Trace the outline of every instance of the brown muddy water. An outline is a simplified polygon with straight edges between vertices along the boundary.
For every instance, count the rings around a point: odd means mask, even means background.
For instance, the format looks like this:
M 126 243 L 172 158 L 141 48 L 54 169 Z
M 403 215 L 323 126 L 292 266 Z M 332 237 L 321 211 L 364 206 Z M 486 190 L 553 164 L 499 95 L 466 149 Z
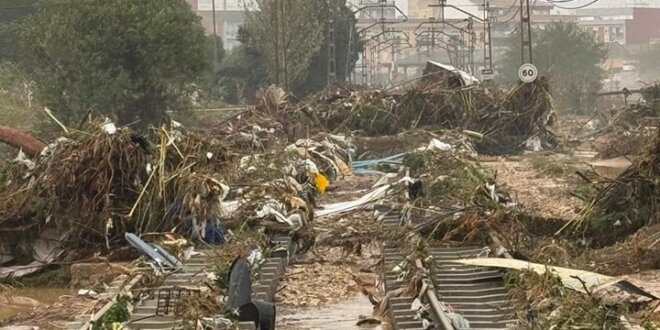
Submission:
M 26 312 L 30 312 L 37 308 L 57 302 L 62 295 L 67 295 L 75 293 L 69 289 L 59 288 L 19 288 L 6 291 L 0 293 L 0 320 Z
M 339 303 L 316 308 L 298 308 L 294 309 L 278 308 L 277 317 L 277 328 L 285 330 L 298 330 L 307 329 L 312 330 L 361 329 L 388 330 L 392 328 L 385 322 L 379 325 L 369 325 L 357 326 L 356 323 L 360 320 L 360 316 L 371 317 L 373 309 L 371 304 L 367 297 L 360 293 L 349 300 Z

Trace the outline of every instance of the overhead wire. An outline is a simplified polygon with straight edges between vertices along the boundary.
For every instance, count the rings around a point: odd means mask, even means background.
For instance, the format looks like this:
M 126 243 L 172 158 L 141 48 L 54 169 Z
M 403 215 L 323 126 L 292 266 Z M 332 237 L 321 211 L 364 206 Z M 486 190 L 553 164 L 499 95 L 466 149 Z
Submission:
M 507 17 L 511 11 L 514 7 L 517 7 L 517 1 L 514 1 L 513 3 L 505 13 L 501 15 L 497 15 L 494 17 Z
M 508 23 L 512 21 L 516 18 L 517 18 L 520 12 L 520 7 L 518 7 L 516 11 L 510 18 L 505 21 L 499 22 L 497 23 Z
M 594 4 L 601 0 L 594 0 L 586 4 L 580 6 L 572 7 L 568 7 L 557 5 L 557 3 L 563 3 L 572 2 L 576 0 L 567 1 L 551 0 L 547 0 L 551 3 L 556 7 L 561 9 L 565 9 L 572 10 L 585 8 Z
M 509 33 L 511 34 L 509 35 L 514 34 L 521 28 L 522 24 L 522 22 L 521 21 L 519 25 L 518 23 L 515 28 Z M 530 7 L 533 9 L 533 7 L 534 9 L 538 0 L 534 0 Z M 512 16 L 514 17 L 518 16 L 517 15 L 520 11 L 520 7 L 519 7 L 516 15 Z M 565 0 L 568 1 L 575 1 L 573 0 Z

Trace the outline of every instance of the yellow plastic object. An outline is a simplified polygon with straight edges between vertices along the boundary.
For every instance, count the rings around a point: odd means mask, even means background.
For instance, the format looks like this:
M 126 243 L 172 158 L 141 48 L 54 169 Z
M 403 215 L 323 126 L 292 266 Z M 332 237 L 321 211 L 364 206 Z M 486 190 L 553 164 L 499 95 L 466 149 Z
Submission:
M 325 192 L 327 187 L 328 187 L 329 183 L 328 179 L 323 175 L 319 173 L 315 173 L 315 185 L 318 191 L 322 194 Z

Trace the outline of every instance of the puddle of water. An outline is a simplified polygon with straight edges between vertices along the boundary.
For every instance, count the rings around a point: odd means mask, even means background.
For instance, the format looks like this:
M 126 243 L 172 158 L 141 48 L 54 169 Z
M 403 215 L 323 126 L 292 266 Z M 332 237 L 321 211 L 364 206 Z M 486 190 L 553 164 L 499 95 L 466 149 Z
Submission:
M 48 305 L 57 302 L 62 295 L 72 294 L 71 289 L 55 288 L 21 288 L 1 293 L 0 294 L 0 320 L 25 312 L 29 312 L 40 306 Z
M 360 294 L 349 300 L 336 304 L 325 306 L 318 308 L 310 308 L 294 310 L 288 310 L 278 311 L 277 320 L 277 328 L 287 330 L 309 329 L 312 330 L 359 329 L 388 330 L 391 328 L 385 323 L 378 325 L 371 325 L 357 326 L 356 323 L 360 319 L 360 315 L 371 317 L 373 310 L 372 305 L 366 296 Z

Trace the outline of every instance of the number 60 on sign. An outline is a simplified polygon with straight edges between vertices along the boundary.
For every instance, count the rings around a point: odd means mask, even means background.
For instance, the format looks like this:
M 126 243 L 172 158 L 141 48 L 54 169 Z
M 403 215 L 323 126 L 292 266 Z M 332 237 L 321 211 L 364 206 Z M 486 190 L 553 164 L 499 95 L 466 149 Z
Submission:
M 519 79 L 525 83 L 530 83 L 534 81 L 535 81 L 538 76 L 538 71 L 536 67 L 532 64 L 528 63 L 522 65 L 519 69 L 518 74 Z

